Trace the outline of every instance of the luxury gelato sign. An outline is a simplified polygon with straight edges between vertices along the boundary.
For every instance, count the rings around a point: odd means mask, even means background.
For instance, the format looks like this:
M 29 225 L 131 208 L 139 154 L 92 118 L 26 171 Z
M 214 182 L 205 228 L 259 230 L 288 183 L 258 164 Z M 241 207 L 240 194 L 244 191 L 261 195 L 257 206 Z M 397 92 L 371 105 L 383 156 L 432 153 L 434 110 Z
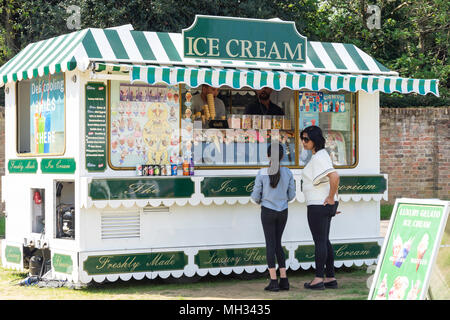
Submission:
M 183 29 L 184 58 L 211 59 L 235 60 L 256 61 L 267 61 L 285 63 L 295 63 L 299 64 L 306 63 L 306 37 L 300 35 L 296 29 L 294 22 L 275 20 L 248 19 L 197 15 L 193 24 L 189 29 Z
M 395 204 L 390 223 L 380 256 L 381 263 L 378 264 L 368 299 L 385 300 L 409 300 L 424 299 L 426 295 L 431 273 L 440 245 L 448 214 L 448 202 L 431 199 L 422 200 L 416 199 L 398 199 Z

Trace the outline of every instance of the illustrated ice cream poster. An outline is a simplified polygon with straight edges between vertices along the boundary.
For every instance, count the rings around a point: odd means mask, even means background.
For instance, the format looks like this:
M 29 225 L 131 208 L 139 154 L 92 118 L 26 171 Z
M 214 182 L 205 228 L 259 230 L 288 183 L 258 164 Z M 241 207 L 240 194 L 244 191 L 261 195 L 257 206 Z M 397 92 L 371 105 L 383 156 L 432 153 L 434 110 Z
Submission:
M 382 258 L 380 272 L 379 271 L 377 282 L 370 299 L 381 300 L 414 300 L 419 299 L 427 288 L 424 286 L 427 274 L 431 269 L 433 249 L 436 243 L 442 221 L 445 217 L 444 207 L 440 206 L 399 203 L 395 217 L 388 240 L 385 253 Z
M 111 164 L 116 167 L 134 167 L 141 164 L 169 164 L 171 156 L 178 155 L 179 151 L 179 92 L 177 86 L 164 86 L 136 85 L 121 83 L 113 81 L 111 90 L 112 94 L 111 101 L 110 154 Z
M 59 74 L 49 75 L 45 77 L 34 78 L 30 84 L 30 151 L 34 154 L 51 154 L 64 152 L 64 129 L 65 125 L 64 112 L 64 75 L 60 72 Z

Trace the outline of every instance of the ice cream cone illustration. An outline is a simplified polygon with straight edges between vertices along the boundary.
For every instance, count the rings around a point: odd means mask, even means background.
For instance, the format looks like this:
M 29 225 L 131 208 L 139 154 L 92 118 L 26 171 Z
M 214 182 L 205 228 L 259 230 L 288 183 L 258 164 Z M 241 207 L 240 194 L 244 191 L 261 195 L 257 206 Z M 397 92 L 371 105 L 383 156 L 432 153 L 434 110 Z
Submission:
M 423 258 L 425 254 L 428 247 L 429 241 L 429 237 L 427 233 L 425 233 L 418 245 L 417 249 L 417 253 L 416 272 L 417 272 Z

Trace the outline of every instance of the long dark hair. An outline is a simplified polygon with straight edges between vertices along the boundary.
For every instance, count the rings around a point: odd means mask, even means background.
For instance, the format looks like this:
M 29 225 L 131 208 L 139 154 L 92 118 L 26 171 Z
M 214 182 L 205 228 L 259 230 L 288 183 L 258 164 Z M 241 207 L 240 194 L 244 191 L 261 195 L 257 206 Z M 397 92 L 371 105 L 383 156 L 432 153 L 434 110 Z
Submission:
M 308 134 L 309 139 L 313 141 L 314 145 L 315 152 L 317 152 L 320 150 L 325 148 L 325 139 L 319 126 L 310 126 L 303 129 L 300 134 L 300 137 L 302 137 L 304 133 Z
M 276 188 L 280 180 L 280 163 L 284 155 L 284 151 L 282 145 L 278 143 L 272 143 L 274 144 L 269 145 L 267 153 L 268 157 L 271 158 L 271 154 L 272 146 L 273 145 L 275 148 L 277 144 L 279 147 L 279 155 L 277 171 L 275 174 L 269 175 L 270 182 L 270 186 L 273 188 Z

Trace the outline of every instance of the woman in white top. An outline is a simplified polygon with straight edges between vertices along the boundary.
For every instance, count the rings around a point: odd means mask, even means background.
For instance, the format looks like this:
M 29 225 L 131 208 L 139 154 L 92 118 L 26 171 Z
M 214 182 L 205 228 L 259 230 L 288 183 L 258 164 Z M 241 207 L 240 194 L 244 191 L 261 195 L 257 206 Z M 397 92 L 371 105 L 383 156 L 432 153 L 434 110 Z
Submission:
M 308 223 L 314 240 L 315 248 L 316 277 L 310 282 L 304 284 L 305 288 L 312 289 L 322 290 L 326 288 L 337 288 L 337 282 L 334 275 L 334 252 L 329 239 L 330 225 L 332 216 L 336 213 L 337 203 L 337 193 L 339 182 L 339 176 L 332 164 L 331 158 L 325 148 L 325 139 L 320 128 L 316 126 L 311 126 L 304 129 L 300 135 L 304 149 L 312 152 L 311 158 L 302 171 L 302 188 L 307 204 L 307 211 Z

